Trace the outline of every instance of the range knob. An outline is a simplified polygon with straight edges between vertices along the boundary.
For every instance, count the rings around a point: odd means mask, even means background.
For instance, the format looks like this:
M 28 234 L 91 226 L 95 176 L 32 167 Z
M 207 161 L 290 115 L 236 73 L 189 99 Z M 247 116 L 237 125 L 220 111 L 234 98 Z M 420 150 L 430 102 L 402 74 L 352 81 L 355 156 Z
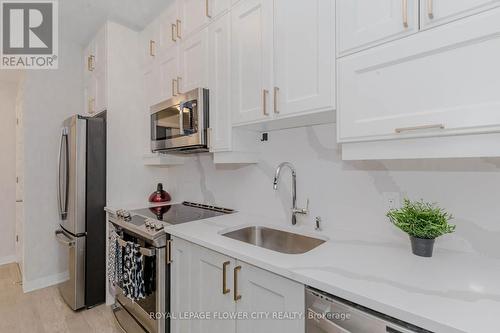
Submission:
M 123 214 L 123 219 L 128 222 L 132 220 L 132 218 L 130 212 L 126 211 L 124 211 Z
M 116 211 L 116 214 L 118 218 L 122 218 L 123 214 L 123 210 L 120 209 Z
M 164 228 L 163 224 L 159 223 L 156 223 L 155 226 L 154 225 L 156 231 L 159 231 L 163 229 Z

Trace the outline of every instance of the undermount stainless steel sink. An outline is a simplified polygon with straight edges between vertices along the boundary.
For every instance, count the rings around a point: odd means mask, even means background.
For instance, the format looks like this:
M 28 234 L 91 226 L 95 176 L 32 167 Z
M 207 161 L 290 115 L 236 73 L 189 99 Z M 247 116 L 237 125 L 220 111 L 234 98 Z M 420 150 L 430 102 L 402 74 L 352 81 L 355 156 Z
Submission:
M 325 240 L 320 239 L 284 231 L 260 226 L 252 226 L 221 234 L 224 236 L 257 246 L 271 250 L 287 254 L 303 254 L 315 248 L 325 242 Z

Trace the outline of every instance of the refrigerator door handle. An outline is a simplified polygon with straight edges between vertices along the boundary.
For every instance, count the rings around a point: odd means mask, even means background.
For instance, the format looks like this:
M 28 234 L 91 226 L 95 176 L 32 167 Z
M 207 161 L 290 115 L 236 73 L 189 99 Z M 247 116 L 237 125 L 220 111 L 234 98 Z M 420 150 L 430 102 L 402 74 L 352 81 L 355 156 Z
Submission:
M 57 230 L 55 233 L 57 241 L 63 245 L 70 247 L 73 247 L 75 244 L 75 242 L 67 237 L 62 230 Z
M 69 185 L 69 149 L 68 132 L 67 128 L 63 128 L 61 135 L 60 144 L 59 156 L 58 179 L 58 199 L 60 215 L 62 220 L 67 220 Z M 64 164 L 64 175 L 62 174 L 63 170 L 63 162 Z M 63 180 L 64 184 L 60 181 Z

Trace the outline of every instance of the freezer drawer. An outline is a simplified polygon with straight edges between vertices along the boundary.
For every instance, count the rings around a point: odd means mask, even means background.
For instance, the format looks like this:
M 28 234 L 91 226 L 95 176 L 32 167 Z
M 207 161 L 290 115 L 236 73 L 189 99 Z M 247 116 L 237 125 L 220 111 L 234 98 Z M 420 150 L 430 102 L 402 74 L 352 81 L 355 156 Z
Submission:
M 85 262 L 86 240 L 86 236 L 76 237 L 61 229 L 56 231 L 56 238 L 60 244 L 66 248 L 68 252 L 68 261 L 69 279 L 59 285 L 60 294 L 67 304 L 74 310 L 75 310 L 85 307 Z

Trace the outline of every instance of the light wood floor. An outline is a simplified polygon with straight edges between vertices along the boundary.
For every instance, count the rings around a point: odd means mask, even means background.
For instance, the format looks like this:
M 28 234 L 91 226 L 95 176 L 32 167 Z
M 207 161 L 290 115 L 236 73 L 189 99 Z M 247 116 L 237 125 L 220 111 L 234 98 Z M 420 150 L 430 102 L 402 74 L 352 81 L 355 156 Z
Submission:
M 19 272 L 16 264 L 0 265 L 0 333 L 80 333 L 123 333 L 116 324 L 110 307 L 102 305 L 92 309 L 74 312 L 64 303 L 59 294 L 57 287 L 51 287 L 25 294 L 22 292 L 22 288 L 19 283 Z

